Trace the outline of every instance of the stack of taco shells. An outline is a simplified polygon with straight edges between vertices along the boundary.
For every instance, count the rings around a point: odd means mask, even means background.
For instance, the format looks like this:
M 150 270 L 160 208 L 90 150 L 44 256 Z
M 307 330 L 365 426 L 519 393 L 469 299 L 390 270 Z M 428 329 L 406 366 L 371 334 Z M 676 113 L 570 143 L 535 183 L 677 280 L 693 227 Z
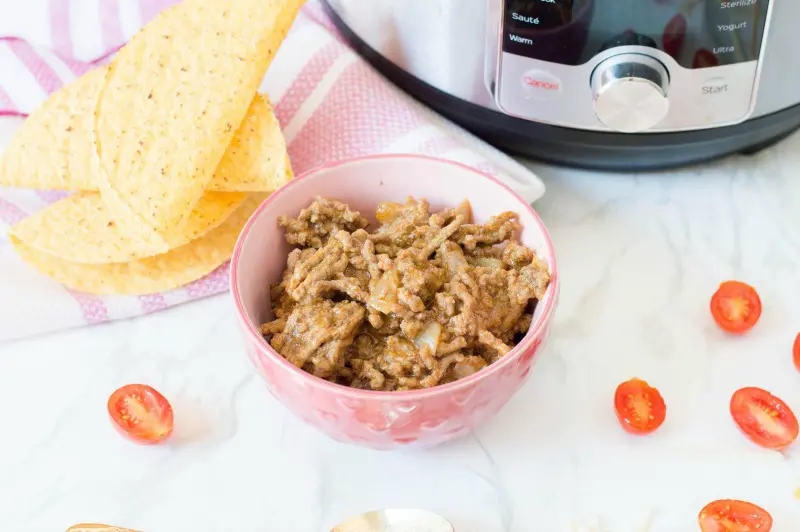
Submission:
M 71 289 L 86 293 L 142 295 L 170 290 L 204 277 L 229 259 L 241 228 L 264 198 L 293 177 L 284 138 L 268 98 L 256 91 L 304 0 L 187 0 L 161 13 L 124 46 L 110 65 L 90 72 L 52 95 L 24 122 L 0 158 L 0 186 L 76 192 L 11 227 L 8 237 L 18 254 L 30 265 Z

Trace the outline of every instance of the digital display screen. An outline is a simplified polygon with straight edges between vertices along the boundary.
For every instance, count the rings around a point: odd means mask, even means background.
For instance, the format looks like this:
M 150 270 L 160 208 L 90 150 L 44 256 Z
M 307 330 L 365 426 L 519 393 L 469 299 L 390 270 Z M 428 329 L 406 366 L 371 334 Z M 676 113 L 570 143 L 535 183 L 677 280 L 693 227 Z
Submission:
M 585 63 L 604 50 L 620 46 L 638 45 L 661 49 L 686 68 L 694 69 L 752 61 L 759 57 L 768 9 L 768 0 L 505 0 L 503 47 L 505 52 L 561 64 L 576 65 Z

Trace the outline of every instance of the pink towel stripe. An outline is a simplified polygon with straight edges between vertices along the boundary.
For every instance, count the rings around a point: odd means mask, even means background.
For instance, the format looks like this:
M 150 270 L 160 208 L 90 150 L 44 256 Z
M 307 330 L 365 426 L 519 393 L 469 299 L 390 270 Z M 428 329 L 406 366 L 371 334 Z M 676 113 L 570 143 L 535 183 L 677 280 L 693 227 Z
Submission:
M 299 109 L 320 82 L 335 61 L 345 53 L 345 49 L 337 43 L 333 42 L 317 51 L 290 86 L 288 90 L 275 107 L 276 115 L 282 124 L 286 125 L 292 120 Z
M 81 293 L 70 290 L 68 291 L 78 304 L 85 319 L 88 324 L 95 324 L 109 321 L 109 317 L 108 310 L 101 297 Z
M 168 306 L 164 298 L 161 294 L 154 294 L 152 295 L 139 296 L 139 300 L 142 306 L 142 309 L 145 314 L 151 314 L 166 309 Z
M 124 37 L 120 15 L 118 1 L 101 1 L 99 4 L 99 15 L 102 22 L 101 29 L 102 33 L 103 43 L 106 49 L 111 49 L 119 46 L 124 41 Z
M 204 278 L 190 284 L 185 287 L 190 298 L 195 299 L 204 297 L 226 291 L 228 287 L 229 271 L 229 264 L 228 262 Z
M 61 53 L 55 52 L 56 54 L 62 61 L 72 72 L 76 77 L 80 77 L 90 70 L 94 68 L 94 63 L 87 63 L 63 56 Z M 100 59 L 105 59 L 105 55 L 104 57 Z
M 140 10 L 143 25 L 147 23 L 159 13 L 165 9 L 180 2 L 180 0 L 140 0 Z
M 15 205 L 0 198 L 0 220 L 10 226 L 18 223 L 28 215 Z
M 19 110 L 15 103 L 11 99 L 6 92 L 1 86 L 0 89 L 0 114 L 14 115 L 19 113 Z
M 36 79 L 39 84 L 47 93 L 51 93 L 57 90 L 63 86 L 64 82 L 56 73 L 41 57 L 31 45 L 24 41 L 17 39 L 8 39 L 6 42 L 9 48 L 31 73 Z
M 37 190 L 36 193 L 42 200 L 48 204 L 51 204 L 71 195 L 72 195 L 72 192 L 65 191 L 51 190 Z
M 351 65 L 344 71 L 340 79 L 289 146 L 290 155 L 295 166 L 300 171 L 341 159 L 343 153 L 351 157 L 382 152 L 393 141 L 425 123 L 416 104 L 398 96 L 398 89 L 388 85 L 367 63 L 359 62 Z M 338 128 L 332 128 L 330 124 L 338 124 Z
M 73 53 L 73 45 L 71 37 L 70 8 L 70 0 L 50 0 L 50 28 L 54 49 L 63 56 L 70 57 Z

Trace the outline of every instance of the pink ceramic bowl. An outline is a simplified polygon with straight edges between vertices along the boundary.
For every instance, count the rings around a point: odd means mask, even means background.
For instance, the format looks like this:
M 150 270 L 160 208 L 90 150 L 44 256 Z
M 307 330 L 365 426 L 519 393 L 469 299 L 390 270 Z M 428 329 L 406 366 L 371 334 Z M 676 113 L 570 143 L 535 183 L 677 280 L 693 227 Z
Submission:
M 233 254 L 231 270 L 231 289 L 249 357 L 263 377 L 273 395 L 298 417 L 336 440 L 383 450 L 411 447 L 429 447 L 464 435 L 497 413 L 525 381 L 537 356 L 549 334 L 559 288 L 559 280 L 552 243 L 542 222 L 532 208 L 514 192 L 490 176 L 460 164 L 419 156 L 391 155 L 364 158 L 328 165 L 297 178 L 273 194 L 260 206 L 243 230 Z M 341 200 L 370 218 L 381 201 L 403 202 L 408 195 L 427 199 L 434 210 L 456 205 L 466 197 L 471 202 L 474 216 L 479 223 L 503 211 L 518 212 L 523 228 L 521 240 L 549 264 L 552 280 L 545 297 L 536 307 L 534 318 L 527 336 L 502 360 L 467 378 L 431 389 L 399 392 L 376 392 L 348 388 L 311 376 L 288 362 L 272 349 L 259 332 L 259 325 L 271 319 L 270 285 L 280 280 L 290 248 L 277 224 L 279 215 L 296 215 L 318 195 Z

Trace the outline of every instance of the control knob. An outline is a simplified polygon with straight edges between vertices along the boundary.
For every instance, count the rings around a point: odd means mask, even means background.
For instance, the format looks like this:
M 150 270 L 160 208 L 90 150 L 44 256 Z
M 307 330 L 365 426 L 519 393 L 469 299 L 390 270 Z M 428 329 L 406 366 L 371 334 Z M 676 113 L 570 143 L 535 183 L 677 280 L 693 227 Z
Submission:
M 660 61 L 647 55 L 635 53 L 625 53 L 608 58 L 599 64 L 592 74 L 591 83 L 594 96 L 594 106 L 597 117 L 606 126 L 616 131 L 628 133 L 633 133 L 645 131 L 659 124 L 667 115 L 669 108 L 668 92 L 669 76 L 667 69 Z

